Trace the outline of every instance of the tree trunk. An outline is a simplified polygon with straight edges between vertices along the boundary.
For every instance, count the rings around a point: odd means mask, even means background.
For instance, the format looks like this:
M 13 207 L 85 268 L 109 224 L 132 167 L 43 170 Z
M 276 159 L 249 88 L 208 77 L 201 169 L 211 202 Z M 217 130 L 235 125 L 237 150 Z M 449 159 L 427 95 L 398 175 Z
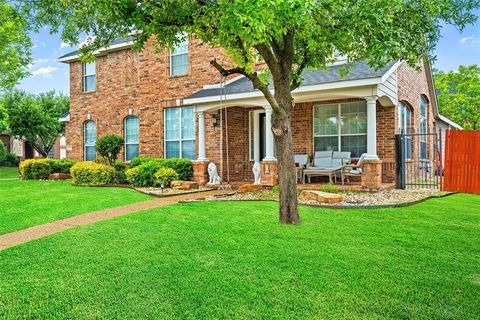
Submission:
M 297 185 L 297 180 L 293 152 L 293 143 L 291 127 L 291 111 L 293 108 L 293 101 L 289 87 L 283 88 L 279 90 L 277 86 L 275 94 L 275 98 L 285 113 L 273 112 L 272 121 L 272 129 L 275 139 L 276 151 L 279 173 L 279 222 L 282 224 L 300 224 L 301 222 L 298 212 Z

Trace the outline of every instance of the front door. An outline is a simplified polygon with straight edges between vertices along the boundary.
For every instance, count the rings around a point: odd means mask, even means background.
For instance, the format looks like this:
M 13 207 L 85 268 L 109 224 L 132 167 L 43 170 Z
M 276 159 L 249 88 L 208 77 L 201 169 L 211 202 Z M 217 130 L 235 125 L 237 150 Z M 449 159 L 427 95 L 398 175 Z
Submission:
M 251 111 L 250 118 L 250 160 L 257 162 L 261 161 L 265 158 L 266 152 L 266 148 L 265 113 L 263 110 L 255 110 Z

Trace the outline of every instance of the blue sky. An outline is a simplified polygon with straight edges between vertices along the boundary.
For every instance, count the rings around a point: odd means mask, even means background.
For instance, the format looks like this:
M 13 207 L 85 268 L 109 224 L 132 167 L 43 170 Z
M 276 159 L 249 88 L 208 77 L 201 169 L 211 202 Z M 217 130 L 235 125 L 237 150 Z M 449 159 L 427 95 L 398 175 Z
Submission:
M 69 65 L 58 62 L 58 57 L 76 49 L 62 42 L 59 35 L 50 35 L 48 29 L 44 28 L 39 34 L 32 35 L 32 39 L 34 44 L 33 53 L 33 62 L 30 68 L 31 76 L 23 80 L 17 87 L 33 93 L 44 92 L 50 90 L 54 90 L 68 94 L 69 90 Z M 454 27 L 450 26 L 446 26 L 441 30 L 442 37 L 439 42 L 435 53 L 437 59 L 434 65 L 438 69 L 446 71 L 457 69 L 459 65 L 480 64 L 480 20 L 475 25 L 469 26 L 461 33 Z

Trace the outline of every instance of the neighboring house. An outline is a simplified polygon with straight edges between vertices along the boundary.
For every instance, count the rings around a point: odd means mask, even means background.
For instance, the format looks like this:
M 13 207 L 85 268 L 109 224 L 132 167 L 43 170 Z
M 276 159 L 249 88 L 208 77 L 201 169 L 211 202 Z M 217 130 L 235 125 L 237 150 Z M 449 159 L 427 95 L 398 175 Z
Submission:
M 442 164 L 444 164 L 445 154 L 445 141 L 446 137 L 445 134 L 445 130 L 449 129 L 453 129 L 462 130 L 463 128 L 458 124 L 446 117 L 442 115 L 440 115 L 437 120 L 437 131 L 439 139 L 438 147 L 441 152 L 442 158 Z
M 4 144 L 6 148 L 7 152 L 11 152 L 17 155 L 21 160 L 42 158 L 42 156 L 31 146 L 29 142 L 17 138 L 5 133 L 0 134 L 0 139 Z M 54 147 L 50 151 L 48 158 L 55 159 L 62 158 L 66 158 L 66 153 L 61 151 L 61 143 L 66 139 L 62 136 L 56 140 Z
M 122 158 L 127 161 L 136 156 L 181 157 L 198 160 L 195 165 L 195 178 L 203 183 L 207 163 L 213 160 L 219 167 L 219 171 L 226 181 L 227 167 L 231 180 L 248 181 L 253 180 L 252 167 L 255 161 L 262 161 L 263 183 L 272 184 L 276 181 L 276 166 L 273 134 L 269 129 L 271 109 L 261 93 L 255 90 L 246 77 L 229 78 L 222 88 L 219 72 L 210 65 L 211 59 L 226 61 L 221 50 L 208 47 L 193 38 L 173 51 L 164 50 L 157 54 L 151 45 L 141 52 L 132 51 L 132 38 L 124 38 L 96 52 L 96 62 L 82 64 L 76 51 L 59 58 L 61 62 L 70 64 L 70 92 L 71 104 L 66 133 L 67 157 L 78 160 L 95 160 L 95 139 L 108 134 L 117 134 L 125 137 L 125 146 Z M 406 132 L 435 132 L 440 115 L 436 103 L 430 65 L 421 63 L 419 72 L 402 62 L 392 62 L 382 70 L 374 70 L 362 62 L 355 62 L 346 76 L 341 78 L 339 71 L 344 61 L 340 59 L 325 71 L 305 71 L 303 85 L 293 92 L 295 103 L 292 118 L 294 153 L 313 155 L 315 150 L 335 150 L 350 151 L 356 159 L 364 152 L 382 161 L 382 181 L 395 182 L 396 170 L 395 135 L 402 130 Z M 413 142 L 409 157 L 434 159 L 432 143 L 416 148 Z

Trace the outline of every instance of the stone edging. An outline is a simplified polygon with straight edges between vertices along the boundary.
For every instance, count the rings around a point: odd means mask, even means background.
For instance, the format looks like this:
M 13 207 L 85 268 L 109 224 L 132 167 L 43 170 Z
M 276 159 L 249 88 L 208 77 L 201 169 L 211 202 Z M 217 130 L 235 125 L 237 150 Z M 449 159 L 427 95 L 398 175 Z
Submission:
M 437 198 L 441 198 L 449 196 L 457 192 L 449 192 L 441 195 L 432 195 L 428 197 L 421 199 L 409 202 L 405 202 L 393 204 L 381 205 L 364 205 L 360 206 L 354 205 L 345 206 L 339 205 L 310 204 L 300 203 L 299 201 L 299 205 L 311 207 L 316 208 L 339 209 L 374 209 L 393 208 L 406 207 L 418 204 L 427 200 Z M 219 202 L 236 202 L 234 201 L 245 202 L 249 201 L 258 202 L 270 202 L 279 203 L 275 200 L 249 199 L 238 199 L 236 200 L 219 200 L 197 201 L 193 201 L 183 200 L 178 203 L 203 202 L 212 202 L 210 203 Z

